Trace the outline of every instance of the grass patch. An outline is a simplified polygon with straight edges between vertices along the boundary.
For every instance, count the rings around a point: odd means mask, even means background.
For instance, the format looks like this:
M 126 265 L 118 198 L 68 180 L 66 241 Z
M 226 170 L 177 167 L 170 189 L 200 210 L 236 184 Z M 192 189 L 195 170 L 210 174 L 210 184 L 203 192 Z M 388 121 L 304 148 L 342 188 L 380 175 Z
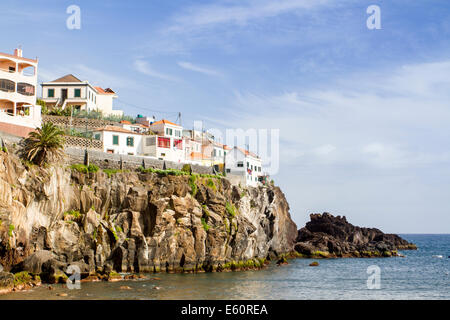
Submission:
M 196 175 L 191 175 L 189 179 L 188 183 L 191 188 L 191 194 L 194 198 L 198 191 L 198 188 L 196 184 Z
M 88 166 L 87 166 L 83 164 L 75 164 L 70 166 L 71 170 L 75 170 L 81 173 L 86 173 L 94 172 L 92 173 L 98 172 L 99 168 L 99 167 L 93 164 L 91 164 Z
M 206 232 L 210 229 L 210 226 L 207 224 L 205 219 L 203 218 L 201 219 L 202 225 L 203 227 Z
M 71 210 L 66 212 L 65 211 L 64 216 L 68 216 L 68 215 L 74 218 L 75 219 L 79 219 L 81 218 L 81 214 L 80 211 L 76 210 Z
M 12 237 L 12 234 L 15 228 L 16 227 L 12 224 L 10 224 L 9 227 L 8 233 L 9 237 Z
M 226 205 L 226 210 L 228 214 L 232 217 L 235 217 L 237 215 L 237 211 L 234 205 L 229 203 L 227 200 Z
M 208 178 L 207 182 L 207 186 L 215 191 L 217 191 L 217 188 L 214 182 L 211 178 Z
M 120 172 L 122 172 L 122 170 L 118 169 L 105 169 L 101 170 L 106 174 L 107 174 L 108 178 L 111 178 L 111 176 Z
M 14 274 L 14 285 L 16 286 L 18 285 L 30 283 L 32 281 L 32 277 L 27 271 L 24 271 Z

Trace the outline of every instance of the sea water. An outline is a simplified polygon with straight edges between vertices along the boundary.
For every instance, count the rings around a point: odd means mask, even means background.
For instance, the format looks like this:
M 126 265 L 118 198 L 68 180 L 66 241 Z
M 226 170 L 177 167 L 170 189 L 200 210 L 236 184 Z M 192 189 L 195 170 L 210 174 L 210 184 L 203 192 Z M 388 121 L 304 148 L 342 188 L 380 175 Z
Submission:
M 15 292 L 4 295 L 0 295 L 0 299 L 225 299 L 371 299 L 450 299 L 450 239 L 450 235 L 400 235 L 420 248 L 416 251 L 400 251 L 406 257 L 377 258 L 314 259 L 298 259 L 290 260 L 288 265 L 278 266 L 273 264 L 262 270 L 256 271 L 191 274 L 149 274 L 146 280 L 112 282 L 81 283 L 81 289 L 69 290 L 66 285 L 53 285 L 53 290 L 49 290 L 47 285 L 25 292 Z M 374 266 L 380 272 L 377 279 L 379 290 L 367 284 L 371 275 L 368 270 L 373 270 Z M 308 265 L 313 261 L 318 261 L 320 265 L 316 268 Z M 58 296 L 65 292 L 67 296 Z M 442 258 L 432 257 L 442 255 Z

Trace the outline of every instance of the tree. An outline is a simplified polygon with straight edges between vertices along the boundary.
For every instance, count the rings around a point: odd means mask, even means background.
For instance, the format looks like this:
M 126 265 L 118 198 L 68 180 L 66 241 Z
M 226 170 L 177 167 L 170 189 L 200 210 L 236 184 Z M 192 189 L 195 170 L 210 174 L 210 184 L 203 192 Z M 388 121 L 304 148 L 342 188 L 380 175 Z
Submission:
M 39 165 L 60 159 L 63 155 L 64 141 L 64 131 L 50 122 L 42 124 L 42 128 L 39 128 L 35 131 L 31 132 L 24 142 L 24 155 L 27 160 Z

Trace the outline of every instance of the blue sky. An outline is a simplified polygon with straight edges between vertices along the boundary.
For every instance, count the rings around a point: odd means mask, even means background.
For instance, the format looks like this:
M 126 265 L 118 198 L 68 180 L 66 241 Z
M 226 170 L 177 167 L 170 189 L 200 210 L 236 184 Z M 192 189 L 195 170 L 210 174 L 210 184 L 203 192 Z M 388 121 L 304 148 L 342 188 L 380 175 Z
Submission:
M 3 0 L 0 15 L 0 26 L 4 31 L 1 41 L 0 51 L 9 52 L 21 44 L 26 57 L 40 57 L 39 81 L 46 81 L 71 73 L 96 85 L 112 88 L 120 95 L 114 106 L 131 115 L 144 114 L 175 120 L 177 111 L 182 113 L 183 125 L 190 128 L 194 120 L 205 120 L 205 127 L 226 128 L 280 128 L 281 167 L 274 179 L 286 194 L 293 218 L 300 228 L 308 219 L 309 213 L 326 211 L 346 216 L 353 224 L 380 228 L 385 232 L 408 233 L 450 233 L 450 153 L 448 147 L 450 135 L 450 3 L 445 0 L 410 1 L 402 0 L 306 0 L 126 1 Z M 370 30 L 366 27 L 367 7 L 373 3 L 381 7 L 382 30 Z M 81 30 L 68 30 L 66 8 L 74 3 L 81 8 Z

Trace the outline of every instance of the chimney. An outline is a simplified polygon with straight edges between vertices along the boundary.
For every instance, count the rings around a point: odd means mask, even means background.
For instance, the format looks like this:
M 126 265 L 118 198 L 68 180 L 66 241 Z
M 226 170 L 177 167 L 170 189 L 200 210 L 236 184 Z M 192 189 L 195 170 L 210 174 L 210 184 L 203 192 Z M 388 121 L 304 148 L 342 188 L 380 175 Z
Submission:
M 14 56 L 21 57 L 23 56 L 22 51 L 22 49 L 20 48 L 18 48 L 14 50 Z

